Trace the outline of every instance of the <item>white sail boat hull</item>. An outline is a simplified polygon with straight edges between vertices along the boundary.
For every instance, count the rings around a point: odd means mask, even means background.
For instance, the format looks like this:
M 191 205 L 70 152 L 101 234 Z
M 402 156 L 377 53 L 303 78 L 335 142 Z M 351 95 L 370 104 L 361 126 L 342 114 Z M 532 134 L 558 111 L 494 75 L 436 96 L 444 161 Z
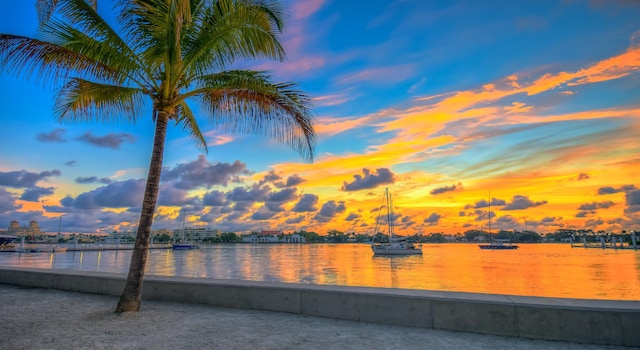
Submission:
M 483 244 L 479 245 L 480 249 L 491 250 L 503 250 L 518 249 L 518 245 L 513 245 L 510 240 L 502 240 L 492 239 L 490 244 Z
M 372 244 L 371 248 L 375 256 L 376 255 L 422 255 L 422 250 L 416 247 L 412 244 L 402 243 L 380 244 Z

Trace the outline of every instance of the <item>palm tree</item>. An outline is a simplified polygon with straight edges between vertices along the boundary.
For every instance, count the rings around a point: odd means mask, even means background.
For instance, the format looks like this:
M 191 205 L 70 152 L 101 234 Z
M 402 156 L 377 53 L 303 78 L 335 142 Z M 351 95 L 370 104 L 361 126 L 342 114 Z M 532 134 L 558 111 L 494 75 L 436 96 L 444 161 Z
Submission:
M 150 245 L 150 234 L 158 193 L 168 122 L 181 127 L 204 152 L 208 149 L 190 103 L 196 103 L 211 125 L 228 132 L 267 135 L 289 145 L 306 160 L 313 161 L 316 138 L 313 126 L 312 100 L 292 83 L 274 83 L 267 72 L 229 69 L 233 63 L 256 58 L 282 60 L 286 55 L 277 37 L 283 30 L 283 12 L 278 2 L 263 0 L 139 0 L 121 1 L 119 9 L 120 32 L 115 31 L 85 0 L 59 0 L 53 17 L 41 25 L 42 39 L 0 33 L 0 70 L 63 83 L 55 102 L 56 119 L 60 122 L 101 121 L 120 121 L 137 122 L 147 97 L 152 106 L 150 115 L 155 124 L 155 135 L 136 239 L 125 286 L 115 312 L 138 311 L 140 306 L 145 265 Z

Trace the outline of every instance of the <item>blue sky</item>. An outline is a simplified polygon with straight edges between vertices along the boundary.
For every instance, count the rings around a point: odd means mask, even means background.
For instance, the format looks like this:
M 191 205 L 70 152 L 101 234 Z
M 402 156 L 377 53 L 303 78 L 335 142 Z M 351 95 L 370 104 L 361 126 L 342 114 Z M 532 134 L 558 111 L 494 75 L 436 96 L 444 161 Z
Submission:
M 295 81 L 314 98 L 318 140 L 316 160 L 306 164 L 293 150 L 268 138 L 220 133 L 202 123 L 210 151 L 203 155 L 178 128 L 169 130 L 160 202 L 154 228 L 176 228 L 183 208 L 189 224 L 239 232 L 262 229 L 313 230 L 322 234 L 331 229 L 372 234 L 377 206 L 386 186 L 393 193 L 399 234 L 439 232 L 456 233 L 485 226 L 491 190 L 493 227 L 508 229 L 532 229 L 542 233 L 562 228 L 621 231 L 640 229 L 640 194 L 638 176 L 640 146 L 640 2 L 636 1 L 353 1 L 294 0 L 283 2 L 289 17 L 282 41 L 288 56 L 287 62 L 249 62 L 246 67 L 269 70 L 277 81 Z M 45 230 L 56 231 L 61 214 L 64 231 L 94 232 L 99 230 L 128 229 L 136 225 L 152 142 L 152 125 L 149 117 L 136 124 L 56 124 L 52 116 L 56 82 L 44 85 L 19 76 L 0 69 L 0 100 L 3 105 L 0 156 L 0 229 L 16 219 L 23 226 L 36 219 Z M 37 28 L 34 2 L 7 1 L 0 3 L 0 33 L 34 36 Z M 98 12 L 112 17 L 112 1 L 102 0 Z

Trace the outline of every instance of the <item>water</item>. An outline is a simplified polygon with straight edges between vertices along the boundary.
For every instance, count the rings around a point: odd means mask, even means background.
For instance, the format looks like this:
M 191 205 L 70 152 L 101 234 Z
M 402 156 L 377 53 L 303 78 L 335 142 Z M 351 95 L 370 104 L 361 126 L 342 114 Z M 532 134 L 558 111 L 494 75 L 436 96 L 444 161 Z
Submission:
M 622 300 L 640 300 L 640 251 L 626 250 L 572 248 L 566 244 L 521 244 L 519 250 L 491 251 L 481 250 L 474 244 L 423 244 L 423 256 L 391 257 L 374 257 L 367 244 L 231 244 L 206 246 L 198 250 L 151 250 L 146 270 L 146 275 L 194 277 L 208 279 L 226 279 L 332 285 L 381 287 L 551 297 Z M 128 269 L 131 251 L 88 251 L 82 252 L 34 253 L 0 253 L 0 266 L 9 266 L 125 273 Z

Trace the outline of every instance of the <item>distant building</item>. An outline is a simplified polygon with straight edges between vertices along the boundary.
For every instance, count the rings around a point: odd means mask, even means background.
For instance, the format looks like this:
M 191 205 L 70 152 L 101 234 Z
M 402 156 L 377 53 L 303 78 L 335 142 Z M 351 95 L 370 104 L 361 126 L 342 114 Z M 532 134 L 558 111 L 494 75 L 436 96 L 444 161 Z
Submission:
M 279 243 L 279 235 L 283 234 L 282 231 L 264 230 L 258 233 L 256 232 L 249 233 L 251 234 L 242 235 L 242 243 Z
M 260 232 L 253 232 L 249 234 L 242 235 L 242 242 L 245 243 L 306 243 L 305 237 L 298 234 L 284 234 L 282 230 L 264 230 Z
M 306 243 L 306 238 L 303 236 L 296 233 L 292 234 L 285 234 L 281 239 L 281 243 Z
M 33 234 L 38 234 L 40 233 L 40 229 L 38 224 L 37 221 L 33 220 L 29 222 L 29 232 Z
M 20 226 L 17 220 L 11 221 L 7 231 L 9 234 L 20 235 L 37 235 L 41 234 L 41 232 L 38 223 L 34 220 L 30 221 L 28 226 Z
M 171 237 L 173 234 L 173 230 L 165 228 L 162 229 L 152 230 L 152 236 L 165 234 Z
M 220 236 L 220 231 L 221 230 L 201 227 L 196 228 L 192 228 L 176 229 L 172 230 L 168 229 L 162 229 L 152 230 L 151 235 L 152 237 L 165 234 L 170 236 L 172 239 L 181 240 L 184 234 L 185 240 L 194 241 L 201 241 L 208 238 L 215 238 Z M 107 239 L 111 242 L 131 240 L 135 239 L 137 235 L 137 229 L 133 228 L 132 230 L 113 232 L 109 234 Z
M 445 241 L 450 242 L 456 242 L 457 238 L 455 235 L 444 235 L 444 237 Z
M 16 233 L 20 231 L 22 229 L 19 224 L 18 221 L 14 220 L 12 220 L 8 228 L 8 232 L 12 233 Z
M 200 241 L 204 240 L 208 238 L 216 238 L 220 236 L 220 230 L 202 227 L 198 227 L 192 228 L 187 227 L 183 229 L 173 229 L 173 237 L 179 240 L 183 238 L 189 241 Z

